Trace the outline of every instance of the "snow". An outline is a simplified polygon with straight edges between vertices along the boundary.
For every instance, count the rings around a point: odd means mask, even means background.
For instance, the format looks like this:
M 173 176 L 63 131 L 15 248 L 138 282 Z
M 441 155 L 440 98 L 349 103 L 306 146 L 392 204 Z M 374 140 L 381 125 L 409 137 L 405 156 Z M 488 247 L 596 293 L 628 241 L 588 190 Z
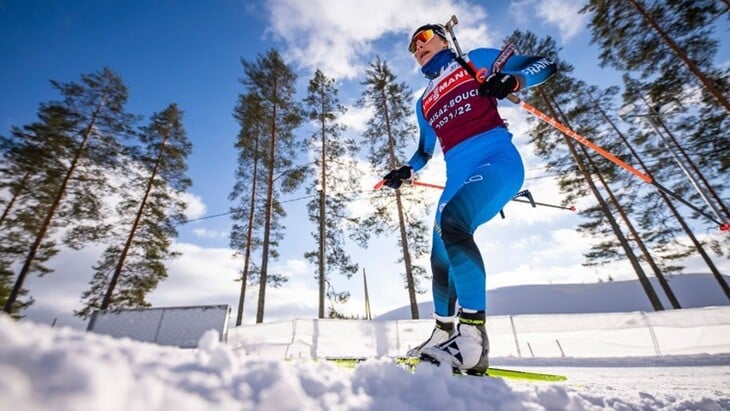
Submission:
M 495 358 L 492 363 L 539 371 L 565 374 L 570 378 L 564 383 L 529 383 L 477 377 L 453 377 L 449 368 L 423 364 L 411 375 L 388 358 L 370 359 L 352 370 L 309 358 L 285 360 L 225 344 L 215 330 L 207 331 L 199 341 L 197 349 L 184 349 L 83 332 L 69 328 L 54 328 L 25 321 L 17 322 L 0 315 L 0 409 L 17 411 L 46 410 L 82 411 L 87 410 L 175 410 L 456 410 L 730 410 L 730 344 L 724 354 L 701 354 L 677 356 L 609 358 Z M 718 328 L 709 326 L 709 334 Z

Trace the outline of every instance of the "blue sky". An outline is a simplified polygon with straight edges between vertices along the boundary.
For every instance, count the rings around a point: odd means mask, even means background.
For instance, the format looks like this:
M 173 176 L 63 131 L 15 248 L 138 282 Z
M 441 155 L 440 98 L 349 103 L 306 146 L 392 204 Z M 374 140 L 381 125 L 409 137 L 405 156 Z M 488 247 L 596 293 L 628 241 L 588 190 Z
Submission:
M 189 217 L 198 218 L 227 212 L 231 204 L 226 199 L 232 187 L 236 153 L 232 145 L 239 128 L 231 115 L 241 86 L 238 80 L 242 75 L 240 59 L 252 60 L 270 48 L 277 48 L 298 74 L 297 87 L 303 92 L 316 67 L 337 80 L 342 103 L 350 109 L 343 119 L 351 136 L 358 136 L 369 113 L 353 105 L 361 95 L 364 67 L 378 55 L 387 61 L 400 80 L 408 83 L 416 95 L 425 84 L 406 47 L 412 29 L 425 22 L 445 22 L 453 13 L 460 19 L 455 32 L 464 51 L 479 46 L 499 47 L 502 39 L 516 28 L 554 37 L 563 47 L 562 57 L 575 66 L 574 75 L 590 83 L 606 86 L 620 83 L 620 74 L 597 67 L 597 49 L 589 45 L 590 34 L 585 27 L 587 16 L 576 14 L 583 1 L 572 0 L 466 1 L 368 1 L 287 0 L 267 1 L 220 0 L 203 2 L 83 0 L 77 1 L 0 1 L 0 133 L 35 120 L 38 104 L 58 97 L 48 80 L 75 81 L 82 75 L 108 66 L 120 75 L 129 89 L 128 111 L 148 116 L 175 101 L 185 113 L 184 123 L 193 147 L 188 172 L 194 183 L 187 196 L 190 201 Z M 517 284 L 557 282 L 592 282 L 612 276 L 617 279 L 635 278 L 627 264 L 589 270 L 580 265 L 586 241 L 573 231 L 581 219 L 566 211 L 534 209 L 518 204 L 507 207 L 507 219 L 492 222 L 476 233 L 489 271 L 488 288 Z M 181 227 L 176 246 L 185 256 L 170 263 L 170 278 L 149 297 L 155 305 L 231 304 L 235 308 L 239 286 L 233 281 L 241 261 L 232 260 L 228 244 L 229 220 L 226 216 L 199 220 Z M 290 275 L 290 283 L 282 289 L 267 293 L 267 320 L 316 316 L 316 268 L 303 261 L 303 253 L 315 247 L 309 234 L 315 228 L 304 216 L 305 201 L 288 201 L 287 235 L 274 269 Z M 69 317 L 89 279 L 101 248 L 89 247 L 79 252 L 65 251 L 53 261 L 57 272 L 43 279 L 31 279 L 27 285 L 37 301 L 28 316 L 43 322 L 59 316 L 61 323 L 80 324 Z M 395 239 L 376 239 L 367 251 L 351 245 L 353 256 L 367 270 L 374 315 L 407 304 L 407 295 L 401 286 L 401 266 L 396 263 Z M 502 113 L 509 121 L 528 170 L 525 188 L 529 188 L 538 201 L 558 203 L 557 189 L 525 142 L 526 114 L 504 102 Z M 362 313 L 362 279 L 357 277 L 338 286 L 352 290 L 353 298 L 344 311 Z M 437 155 L 420 179 L 435 183 L 442 181 L 443 165 Z M 255 297 L 249 292 L 246 307 L 246 322 L 254 316 Z M 688 271 L 708 271 L 691 259 Z M 379 178 L 375 174 L 362 183 L 365 190 Z M 726 46 L 718 59 L 725 64 L 730 60 Z M 423 190 L 423 195 L 433 202 L 439 193 Z M 722 21 L 721 36 L 727 41 L 727 23 Z M 299 133 L 304 138 L 312 128 L 304 124 Z M 430 300 L 429 292 L 418 301 Z M 296 193 L 282 200 L 301 197 Z

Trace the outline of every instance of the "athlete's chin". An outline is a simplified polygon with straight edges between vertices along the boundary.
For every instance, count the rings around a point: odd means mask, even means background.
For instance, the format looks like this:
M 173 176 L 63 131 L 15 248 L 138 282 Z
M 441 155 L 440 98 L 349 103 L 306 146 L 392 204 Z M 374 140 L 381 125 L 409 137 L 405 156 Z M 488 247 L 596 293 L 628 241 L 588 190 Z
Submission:
M 420 55 L 418 60 L 420 65 L 423 66 L 429 62 L 432 56 L 433 55 L 429 52 L 426 52 L 421 55 Z

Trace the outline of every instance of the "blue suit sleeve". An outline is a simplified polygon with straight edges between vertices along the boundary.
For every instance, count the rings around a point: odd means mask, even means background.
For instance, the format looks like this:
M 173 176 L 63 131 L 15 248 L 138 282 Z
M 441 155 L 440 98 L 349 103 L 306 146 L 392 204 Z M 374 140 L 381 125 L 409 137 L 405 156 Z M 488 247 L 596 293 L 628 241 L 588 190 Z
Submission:
M 422 111 L 422 100 L 420 97 L 416 104 L 416 113 L 419 129 L 419 138 L 418 149 L 407 163 L 412 167 L 414 172 L 421 170 L 431 158 L 433 154 L 437 137 L 434 130 L 427 122 Z
M 505 63 L 501 72 L 514 75 L 520 80 L 520 88 L 526 88 L 536 86 L 547 80 L 556 70 L 556 66 L 554 62 L 547 58 L 536 56 L 512 55 Z M 501 50 L 481 48 L 470 51 L 468 56 L 478 69 L 483 68 L 490 70 L 493 63 Z

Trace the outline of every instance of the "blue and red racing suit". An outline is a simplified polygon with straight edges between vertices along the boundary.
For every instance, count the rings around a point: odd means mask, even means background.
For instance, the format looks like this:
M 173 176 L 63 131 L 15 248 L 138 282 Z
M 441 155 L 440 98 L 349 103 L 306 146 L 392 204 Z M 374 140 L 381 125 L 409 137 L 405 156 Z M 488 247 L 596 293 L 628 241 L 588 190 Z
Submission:
M 479 96 L 479 82 L 456 60 L 456 55 L 451 49 L 443 49 L 421 68 L 430 82 L 417 102 L 416 109 L 420 133 L 418 149 L 408 162 L 415 172 L 424 167 L 431 158 L 437 138 L 444 154 L 447 172 L 446 184 L 438 203 L 433 234 L 431 261 L 433 280 L 432 287 L 436 314 L 443 316 L 454 316 L 457 297 L 460 306 L 469 310 L 486 311 L 486 274 L 482 258 L 473 238 L 474 231 L 482 224 L 493 218 L 520 189 L 524 179 L 524 169 L 520 155 L 512 143 L 512 138 L 497 110 L 497 99 Z M 515 55 L 507 60 L 501 71 L 516 76 L 522 89 L 543 83 L 555 70 L 555 64 L 546 58 Z M 479 69 L 490 69 L 501 50 L 481 48 L 468 52 L 464 59 L 472 62 Z

